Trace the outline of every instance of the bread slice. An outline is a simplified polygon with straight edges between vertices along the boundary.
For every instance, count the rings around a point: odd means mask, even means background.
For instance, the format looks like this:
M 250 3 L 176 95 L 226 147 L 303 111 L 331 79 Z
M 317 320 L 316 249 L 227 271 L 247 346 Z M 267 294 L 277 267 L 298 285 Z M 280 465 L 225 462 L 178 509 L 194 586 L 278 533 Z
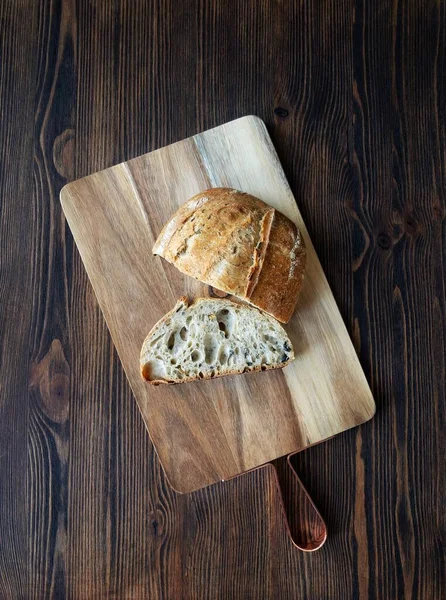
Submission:
M 153 248 L 154 254 L 161 256 L 174 265 L 183 273 L 221 290 L 245 300 L 283 322 L 287 322 L 293 313 L 303 281 L 306 259 L 306 252 L 303 239 L 296 225 L 281 213 L 254 196 L 233 189 L 223 188 L 214 188 L 198 194 L 181 206 L 162 230 Z
M 284 367 L 295 357 L 291 342 L 281 325 L 271 317 L 250 306 L 238 304 L 226 299 L 202 298 L 196 299 L 191 305 L 184 296 L 152 329 L 143 343 L 140 357 L 141 371 L 143 378 L 153 384 L 171 384 L 235 374 Z

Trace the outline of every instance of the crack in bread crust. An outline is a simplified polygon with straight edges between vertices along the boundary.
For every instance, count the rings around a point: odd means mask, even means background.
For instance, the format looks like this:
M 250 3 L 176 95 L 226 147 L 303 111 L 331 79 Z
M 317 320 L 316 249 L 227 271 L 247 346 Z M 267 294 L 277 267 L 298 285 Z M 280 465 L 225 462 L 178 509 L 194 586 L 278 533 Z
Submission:
M 292 221 L 259 199 L 243 192 L 225 188 L 215 188 L 198 194 L 181 206 L 162 230 L 152 250 L 177 267 L 181 272 L 216 288 L 245 300 L 283 322 L 287 322 L 293 313 L 302 284 L 306 260 L 305 246 L 300 232 Z

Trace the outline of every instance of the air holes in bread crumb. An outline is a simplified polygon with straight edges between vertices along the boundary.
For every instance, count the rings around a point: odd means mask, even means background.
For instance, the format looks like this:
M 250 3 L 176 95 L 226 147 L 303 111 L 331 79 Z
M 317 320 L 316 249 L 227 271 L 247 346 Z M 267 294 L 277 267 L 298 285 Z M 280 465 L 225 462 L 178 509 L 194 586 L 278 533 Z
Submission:
M 211 335 L 206 334 L 204 339 L 205 355 L 205 362 L 208 364 L 212 364 L 216 361 L 217 348 Z
M 233 332 L 234 326 L 234 322 L 235 318 L 233 314 L 227 309 L 222 309 L 217 312 L 216 316 L 220 330 L 224 332 L 225 338 L 229 338 Z
M 199 351 L 195 350 L 194 350 L 191 355 L 191 360 L 194 362 L 198 362 L 200 359 L 201 355 Z
M 168 350 L 172 350 L 174 348 L 175 342 L 175 331 L 172 331 L 169 337 L 167 342 L 167 346 Z
M 221 347 L 220 350 L 218 358 L 218 362 L 219 361 L 221 365 L 226 365 L 228 361 L 228 355 L 227 351 L 225 347 Z

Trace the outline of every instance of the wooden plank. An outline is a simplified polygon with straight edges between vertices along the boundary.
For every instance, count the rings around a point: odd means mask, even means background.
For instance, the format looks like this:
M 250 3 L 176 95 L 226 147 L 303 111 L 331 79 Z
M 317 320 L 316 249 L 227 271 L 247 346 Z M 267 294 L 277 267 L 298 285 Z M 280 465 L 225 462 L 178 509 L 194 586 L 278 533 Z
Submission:
M 34 294 L 40 265 L 37 255 L 36 205 L 30 202 L 33 179 L 33 145 L 32 132 L 34 127 L 33 98 L 37 64 L 34 51 L 38 19 L 37 6 L 23 3 L 7 2 L 0 4 L 0 259 L 0 542 L 0 598 L 25 598 L 34 580 L 28 568 L 28 556 L 35 551 L 37 537 L 28 535 L 35 521 L 36 512 L 30 508 L 35 497 L 36 478 L 27 476 L 37 474 L 36 464 L 42 457 L 38 435 L 30 422 L 30 387 L 28 373 L 30 355 L 34 356 L 30 333 L 36 321 L 36 298 Z
M 367 420 L 374 414 L 374 402 L 348 334 L 263 122 L 256 117 L 248 116 L 69 184 L 61 191 L 61 201 L 76 242 L 139 406 L 171 485 L 178 491 L 188 492 L 251 469 L 276 458 L 318 442 Z M 160 229 L 181 203 L 202 189 L 221 186 L 241 189 L 259 197 L 294 220 L 302 231 L 307 248 L 307 265 L 305 282 L 297 310 L 286 327 L 295 348 L 296 360 L 283 370 L 177 386 L 150 387 L 140 378 L 139 353 L 143 339 L 155 322 L 173 306 L 177 298 L 186 293 L 194 297 L 206 294 L 205 286 L 181 274 L 170 264 L 150 253 Z

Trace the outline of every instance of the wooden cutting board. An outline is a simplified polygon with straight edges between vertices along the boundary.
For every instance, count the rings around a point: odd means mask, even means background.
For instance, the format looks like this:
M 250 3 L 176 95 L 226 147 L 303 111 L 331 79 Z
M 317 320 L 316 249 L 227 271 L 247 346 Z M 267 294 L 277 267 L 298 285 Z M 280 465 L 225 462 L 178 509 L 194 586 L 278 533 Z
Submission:
M 171 486 L 179 492 L 189 492 L 223 479 L 227 479 L 277 458 L 321 441 L 370 419 L 375 411 L 374 401 L 352 344 L 265 126 L 258 117 L 248 116 L 71 183 L 61 191 L 62 206 L 141 412 Z M 303 233 L 308 251 L 306 279 L 296 312 L 286 327 L 295 348 L 296 360 L 284 369 L 174 386 L 151 387 L 140 378 L 139 353 L 145 336 L 158 319 L 171 309 L 180 295 L 201 296 L 210 294 L 209 288 L 183 275 L 161 258 L 152 256 L 151 249 L 163 225 L 183 202 L 203 189 L 220 186 L 233 187 L 257 196 L 295 221 Z

